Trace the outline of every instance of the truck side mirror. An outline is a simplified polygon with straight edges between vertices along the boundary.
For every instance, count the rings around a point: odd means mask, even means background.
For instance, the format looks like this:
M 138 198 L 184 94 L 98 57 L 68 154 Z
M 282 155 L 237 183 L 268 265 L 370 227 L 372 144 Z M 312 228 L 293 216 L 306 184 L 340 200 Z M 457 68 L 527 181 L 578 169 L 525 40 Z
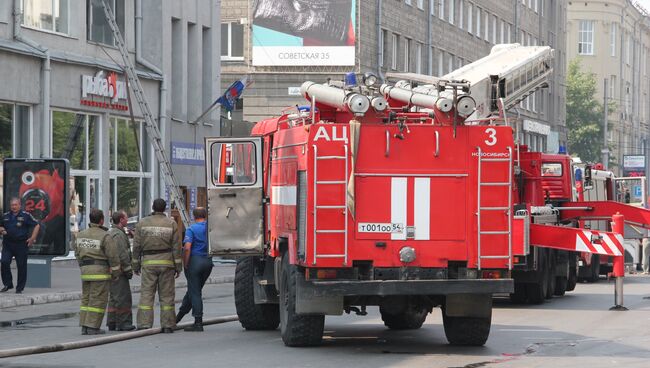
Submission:
M 589 165 L 587 165 L 584 170 L 584 186 L 583 184 L 584 189 L 591 189 L 593 188 L 592 175 L 592 167 Z

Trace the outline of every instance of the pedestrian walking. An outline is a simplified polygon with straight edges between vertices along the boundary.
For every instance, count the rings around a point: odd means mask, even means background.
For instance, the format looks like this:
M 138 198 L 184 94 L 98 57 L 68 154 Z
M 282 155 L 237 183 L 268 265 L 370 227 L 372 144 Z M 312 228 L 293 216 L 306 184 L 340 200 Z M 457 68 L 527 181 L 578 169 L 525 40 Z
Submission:
M 647 234 L 646 235 L 642 240 L 642 251 L 643 257 L 642 262 L 642 266 L 644 274 L 649 274 L 650 272 L 650 239 Z
M 132 298 L 129 280 L 133 277 L 133 273 L 131 264 L 132 260 L 131 249 L 128 237 L 125 232 L 128 221 L 128 217 L 124 211 L 115 211 L 111 217 L 112 223 L 112 227 L 108 232 L 114 241 L 117 248 L 122 272 L 119 277 L 111 282 L 109 294 L 109 299 L 107 319 L 107 326 L 109 330 L 126 331 L 130 331 L 135 329 L 132 316 Z
M 203 314 L 202 289 L 211 272 L 213 267 L 212 258 L 208 256 L 207 237 L 206 218 L 207 214 L 205 208 L 199 207 L 193 210 L 195 221 L 185 232 L 183 254 L 183 262 L 184 270 L 188 285 L 187 290 L 176 318 L 176 323 L 180 322 L 183 317 L 191 311 L 195 320 L 193 325 L 185 328 L 185 331 L 199 332 L 203 330 L 202 318 Z
M 82 290 L 80 313 L 80 325 L 82 329 L 82 335 L 91 335 L 104 334 L 106 330 L 100 329 L 108 301 L 111 280 L 117 280 L 122 273 L 118 250 L 113 238 L 108 234 L 108 230 L 104 225 L 104 213 L 98 209 L 91 209 L 89 216 L 90 224 L 88 228 L 77 235 L 75 254 L 81 270 Z
M 155 294 L 157 289 L 160 305 L 160 320 L 163 333 L 172 333 L 175 326 L 175 280 L 182 270 L 182 262 L 180 253 L 181 241 L 177 224 L 165 215 L 166 202 L 160 198 L 153 201 L 153 214 L 142 219 L 136 226 L 133 247 L 133 270 L 138 276 L 141 272 L 141 289 L 137 315 L 137 329 L 152 328 L 154 314 L 153 310 Z
M 17 268 L 17 276 L 16 293 L 21 294 L 25 287 L 27 276 L 27 263 L 29 247 L 33 246 L 40 229 L 40 225 L 30 213 L 21 210 L 21 204 L 20 199 L 13 197 L 10 201 L 10 211 L 4 213 L 0 221 L 0 232 L 3 236 L 3 245 L 0 260 L 0 272 L 2 281 L 4 286 L 0 292 L 5 292 L 13 288 L 13 280 L 11 270 L 11 261 L 15 256 Z

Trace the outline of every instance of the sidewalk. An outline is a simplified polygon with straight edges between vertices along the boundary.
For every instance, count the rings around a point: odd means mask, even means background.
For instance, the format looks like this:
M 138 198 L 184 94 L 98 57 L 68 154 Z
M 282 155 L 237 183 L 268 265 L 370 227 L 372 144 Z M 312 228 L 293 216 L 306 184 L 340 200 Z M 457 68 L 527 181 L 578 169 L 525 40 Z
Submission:
M 52 284 L 52 288 L 31 288 L 27 286 L 22 294 L 16 294 L 14 289 L 4 293 L 0 293 L 0 309 L 20 306 L 51 303 L 76 300 L 79 300 L 81 296 L 81 288 L 80 271 L 76 260 L 71 260 L 61 259 L 52 262 L 52 271 L 51 276 Z M 235 264 L 222 264 L 216 263 L 210 277 L 206 283 L 211 284 L 230 283 L 234 281 Z M 140 276 L 134 275 L 131 281 L 131 286 L 132 292 L 139 292 L 140 288 Z M 176 281 L 176 288 L 184 288 L 188 285 L 183 274 Z M 12 268 L 15 284 L 16 278 L 15 262 L 12 262 Z

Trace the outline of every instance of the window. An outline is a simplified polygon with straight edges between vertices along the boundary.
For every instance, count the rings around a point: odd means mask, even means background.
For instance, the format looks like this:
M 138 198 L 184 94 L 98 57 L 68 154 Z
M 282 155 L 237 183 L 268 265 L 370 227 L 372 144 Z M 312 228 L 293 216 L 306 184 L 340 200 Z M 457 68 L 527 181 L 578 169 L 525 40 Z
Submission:
M 406 5 L 410 5 L 408 6 L 412 5 L 411 2 L 411 0 L 405 0 Z
M 438 74 L 436 74 L 440 77 L 444 75 L 445 74 L 443 69 L 444 67 L 444 53 L 441 49 L 440 52 L 438 54 Z
M 87 38 L 88 40 L 112 46 L 115 46 L 115 40 L 111 29 L 108 23 L 100 0 L 88 0 L 87 7 L 88 12 L 87 19 Z M 113 11 L 120 31 L 124 38 L 124 29 L 125 13 L 124 0 L 109 0 L 108 3 Z
M 410 59 L 411 39 L 405 39 L 404 46 L 404 68 L 403 68 L 405 72 L 409 72 L 410 70 Z
M 397 67 L 397 53 L 398 41 L 398 37 L 396 34 L 392 34 L 392 38 L 391 57 L 391 69 L 396 71 Z
M 476 28 L 476 35 L 479 39 L 481 36 L 481 29 L 482 31 L 481 24 L 482 12 L 481 8 L 477 7 L 476 10 L 476 23 L 477 21 Z
M 496 15 L 493 15 L 492 20 L 492 43 L 495 44 L 497 43 L 497 25 L 498 21 Z
M 538 0 L 532 0 L 533 5 L 533 9 L 537 14 L 538 10 Z
M 594 21 L 590 20 L 581 20 L 579 23 L 579 29 L 578 36 L 579 40 L 578 49 L 578 53 L 581 55 L 594 55 Z
M 428 59 L 428 74 L 433 76 L 434 74 L 434 62 L 435 48 L 431 47 L 430 51 L 430 55 Z
M 472 3 L 468 3 L 467 14 L 467 30 L 471 35 L 473 32 L 473 5 Z
M 457 0 L 450 0 L 448 10 L 449 8 L 448 20 L 450 24 L 454 24 L 455 20 L 455 4 Z
M 424 8 L 424 0 L 417 0 L 417 5 L 418 9 L 419 9 L 423 10 Z
M 507 36 L 506 35 L 507 39 L 507 43 L 511 43 L 511 25 L 508 23 L 506 28 Z
M 616 99 L 616 89 L 617 79 L 616 75 L 612 75 L 611 74 L 608 88 L 609 98 L 610 98 Z
M 448 73 L 449 73 L 453 72 L 454 68 L 454 63 L 453 65 L 454 57 L 454 56 L 450 54 L 448 58 Z
M 502 44 L 506 42 L 505 25 L 505 21 L 502 20 L 500 24 L 500 43 L 502 43 Z
M 445 0 L 438 0 L 438 17 L 443 20 L 444 20 L 445 14 Z
M 561 177 L 563 172 L 562 169 L 562 164 L 560 163 L 552 163 L 548 162 L 546 163 L 542 163 L 542 176 L 544 176 Z
M 489 14 L 486 10 L 485 14 L 484 23 L 484 39 L 485 41 L 489 41 Z
M 627 42 L 626 63 L 626 64 L 630 65 L 630 63 L 632 52 L 632 35 L 628 33 Z
M 617 23 L 611 23 L 610 38 L 610 55 L 613 57 L 617 56 L 616 55 L 616 48 L 617 28 Z
M 61 33 L 68 33 L 69 29 L 69 4 L 68 0 L 23 0 L 23 25 L 44 30 Z
M 464 0 L 459 0 L 459 19 L 458 26 L 461 30 L 464 29 L 464 6 L 465 8 Z
M 16 105 L 9 103 L 0 103 L 0 163 L 3 159 L 15 157 L 26 158 L 30 157 L 30 153 L 28 149 L 30 146 L 30 124 L 29 107 L 22 105 Z
M 416 52 L 416 73 L 421 74 L 422 74 L 422 45 L 421 43 L 417 43 Z
M 256 148 L 254 142 L 234 142 L 232 143 L 214 143 L 210 148 L 212 160 L 212 182 L 216 185 L 243 185 L 247 186 L 256 184 Z
M 52 111 L 52 157 L 57 158 L 67 158 L 70 162 L 71 169 L 76 170 L 95 170 L 99 169 L 99 159 L 100 155 L 99 146 L 99 139 L 100 131 L 99 116 L 94 115 L 78 114 L 72 112 Z
M 430 0 L 429 3 L 430 14 L 431 16 L 435 16 L 436 11 L 435 10 L 435 2 L 434 0 Z
M 244 25 L 237 23 L 221 23 L 221 60 L 243 60 L 244 38 Z

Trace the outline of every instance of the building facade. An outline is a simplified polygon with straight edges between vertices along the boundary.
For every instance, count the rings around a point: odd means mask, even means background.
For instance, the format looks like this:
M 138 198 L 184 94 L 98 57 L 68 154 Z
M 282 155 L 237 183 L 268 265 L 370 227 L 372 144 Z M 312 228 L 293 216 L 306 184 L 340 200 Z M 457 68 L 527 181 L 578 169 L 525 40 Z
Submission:
M 323 82 L 328 78 L 341 78 L 345 72 L 373 72 L 381 76 L 388 72 L 411 72 L 440 76 L 487 55 L 495 44 L 516 42 L 526 45 L 548 45 L 555 49 L 555 73 L 547 88 L 536 92 L 511 113 L 521 123 L 520 140 L 535 150 L 556 152 L 566 145 L 565 112 L 565 48 L 566 0 L 427 0 L 321 1 L 319 9 L 300 8 L 286 9 L 270 6 L 271 1 L 258 0 L 256 8 L 251 8 L 251 2 L 243 0 L 224 0 L 222 14 L 222 41 L 221 56 L 224 87 L 247 74 L 255 81 L 231 116 L 232 120 L 252 122 L 280 113 L 289 106 L 306 103 L 299 93 L 301 82 L 308 80 Z M 318 23 L 290 25 L 300 22 L 311 10 L 323 18 L 330 31 L 336 28 L 336 19 L 344 18 L 340 11 L 327 8 L 336 4 L 344 4 L 352 9 L 349 21 L 352 26 L 348 34 L 331 35 L 318 27 Z M 278 46 L 283 46 L 291 52 L 277 51 Z M 281 18 L 289 27 L 277 26 Z M 303 31 L 307 27 L 312 27 L 314 32 Z M 353 46 L 351 57 L 347 47 Z
M 71 208 L 71 212 L 82 211 L 77 217 L 80 224 L 87 223 L 87 208 L 102 208 L 106 213 L 123 208 L 134 221 L 150 212 L 152 198 L 165 197 L 166 189 L 160 177 L 150 138 L 142 122 L 143 116 L 134 97 L 132 107 L 128 102 L 126 77 L 121 68 L 123 63 L 99 0 L 11 0 L 0 3 L 0 86 L 0 161 L 5 158 L 66 158 L 70 161 L 74 200 L 82 205 Z M 176 177 L 186 194 L 188 207 L 201 203 L 204 196 L 203 136 L 219 135 L 219 112 L 215 112 L 197 124 L 192 123 L 220 94 L 220 0 L 109 0 L 140 78 L 146 98 L 158 124 Z
M 611 149 L 610 168 L 618 175 L 623 175 L 624 156 L 629 155 L 641 155 L 647 157 L 649 132 L 650 106 L 648 95 L 650 88 L 650 79 L 648 75 L 648 51 L 650 47 L 650 19 L 646 10 L 629 0 L 609 0 L 594 2 L 570 2 L 568 9 L 567 53 L 570 60 L 580 58 L 582 71 L 594 73 L 597 81 L 597 100 L 604 103 L 605 80 L 607 80 L 607 100 L 614 108 L 609 110 L 608 118 L 609 126 L 607 138 L 608 144 Z

